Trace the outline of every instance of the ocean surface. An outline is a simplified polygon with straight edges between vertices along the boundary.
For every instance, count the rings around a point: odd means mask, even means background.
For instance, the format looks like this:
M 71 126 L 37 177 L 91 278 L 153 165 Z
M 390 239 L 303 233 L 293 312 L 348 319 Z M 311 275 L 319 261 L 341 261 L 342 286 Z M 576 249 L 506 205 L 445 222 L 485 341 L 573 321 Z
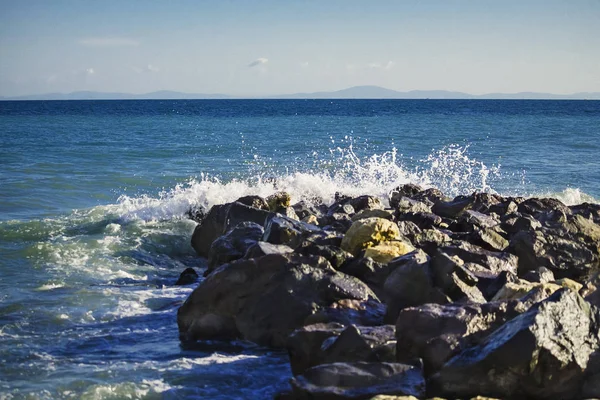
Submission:
M 393 187 L 408 182 L 437 187 L 451 196 L 482 190 L 507 195 L 555 197 L 568 204 L 600 201 L 600 101 L 420 100 L 258 100 L 130 101 L 48 101 L 0 102 L 0 399 L 184 399 L 268 399 L 286 385 L 291 374 L 286 354 L 241 341 L 232 343 L 206 342 L 183 348 L 177 338 L 176 311 L 195 286 L 173 286 L 185 267 L 204 268 L 204 260 L 197 258 L 189 243 L 195 223 L 185 218 L 186 210 L 200 205 L 208 207 L 249 194 L 269 195 L 278 190 L 287 190 L 295 201 L 319 197 L 331 202 L 336 192 L 352 195 L 372 194 L 384 197 Z

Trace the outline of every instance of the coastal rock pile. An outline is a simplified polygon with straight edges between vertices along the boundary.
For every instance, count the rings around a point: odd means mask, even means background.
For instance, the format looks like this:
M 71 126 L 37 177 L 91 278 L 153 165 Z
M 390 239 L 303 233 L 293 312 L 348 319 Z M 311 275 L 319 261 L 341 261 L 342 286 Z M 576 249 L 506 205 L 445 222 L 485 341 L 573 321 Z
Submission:
M 214 206 L 206 213 L 194 214 L 199 222 L 191 241 L 198 255 L 207 258 L 205 277 L 179 310 L 177 318 L 181 341 L 242 338 L 263 345 L 288 349 L 293 375 L 289 390 L 277 396 L 282 399 L 465 398 L 484 396 L 500 398 L 571 399 L 600 397 L 600 205 L 584 204 L 569 207 L 554 199 L 512 198 L 481 192 L 448 200 L 439 190 L 408 184 L 391 191 L 388 208 L 375 196 L 337 196 L 333 205 L 302 202 L 292 205 L 290 196 L 282 192 L 265 199 L 251 195 L 231 203 Z

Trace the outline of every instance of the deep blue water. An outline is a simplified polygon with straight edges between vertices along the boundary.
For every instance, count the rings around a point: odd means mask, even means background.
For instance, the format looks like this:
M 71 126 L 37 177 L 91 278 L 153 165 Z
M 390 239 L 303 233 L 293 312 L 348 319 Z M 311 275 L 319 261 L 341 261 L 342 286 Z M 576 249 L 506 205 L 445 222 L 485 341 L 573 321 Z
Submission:
M 438 187 L 450 195 L 485 190 L 507 195 L 553 196 L 569 203 L 600 200 L 600 101 L 418 100 L 267 100 L 129 101 L 50 101 L 0 102 L 0 396 L 47 398 L 190 398 L 268 398 L 285 383 L 290 374 L 285 355 L 246 344 L 206 344 L 194 350 L 179 347 L 174 312 L 194 287 L 172 287 L 179 273 L 187 266 L 203 268 L 203 261 L 196 258 L 188 242 L 195 224 L 182 216 L 193 205 L 209 206 L 251 193 L 267 195 L 278 189 L 288 190 L 296 201 L 316 195 L 331 200 L 336 190 L 354 195 L 369 193 L 383 196 L 396 185 L 410 181 Z

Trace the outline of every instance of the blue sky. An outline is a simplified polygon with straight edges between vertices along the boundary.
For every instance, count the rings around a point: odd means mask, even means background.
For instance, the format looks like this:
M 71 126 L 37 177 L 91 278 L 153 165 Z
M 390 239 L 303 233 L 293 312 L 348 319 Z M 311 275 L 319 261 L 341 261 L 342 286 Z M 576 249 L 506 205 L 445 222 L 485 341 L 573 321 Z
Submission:
M 0 0 L 0 96 L 6 96 L 86 90 L 113 92 L 145 93 L 159 90 L 256 96 L 260 95 L 335 90 L 357 85 L 378 85 L 397 90 L 452 90 L 474 93 L 534 91 L 558 93 L 600 91 L 600 0 L 540 1 L 381 0 L 262 1 L 106 0 Z

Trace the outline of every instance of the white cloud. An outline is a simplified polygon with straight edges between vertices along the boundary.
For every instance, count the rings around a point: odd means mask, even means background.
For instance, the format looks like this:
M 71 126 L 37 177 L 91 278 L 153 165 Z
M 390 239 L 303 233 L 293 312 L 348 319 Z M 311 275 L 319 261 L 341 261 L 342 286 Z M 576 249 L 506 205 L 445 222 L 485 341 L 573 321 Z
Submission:
M 304 62 L 299 65 L 303 68 L 307 68 L 309 66 L 309 62 Z
M 159 72 L 160 70 L 160 68 L 156 66 L 149 64 L 148 64 L 146 68 L 148 72 Z
M 150 64 L 148 64 L 148 65 L 144 67 L 133 66 L 129 67 L 135 72 L 139 74 L 149 72 L 151 73 L 160 71 L 160 68 L 154 65 Z
M 396 64 L 392 61 L 388 61 L 386 64 L 376 63 L 371 63 L 367 64 L 367 67 L 371 69 L 375 69 L 390 70 Z
M 77 41 L 81 45 L 89 47 L 115 47 L 138 46 L 140 42 L 134 39 L 129 38 L 117 37 L 96 37 L 94 38 L 84 38 Z
M 95 72 L 94 68 L 87 68 L 85 71 L 85 72 L 87 75 L 91 75 L 95 74 Z
M 268 63 L 269 60 L 266 58 L 262 57 L 255 60 L 248 64 L 248 67 L 252 68 L 253 67 L 260 65 L 262 65 Z

